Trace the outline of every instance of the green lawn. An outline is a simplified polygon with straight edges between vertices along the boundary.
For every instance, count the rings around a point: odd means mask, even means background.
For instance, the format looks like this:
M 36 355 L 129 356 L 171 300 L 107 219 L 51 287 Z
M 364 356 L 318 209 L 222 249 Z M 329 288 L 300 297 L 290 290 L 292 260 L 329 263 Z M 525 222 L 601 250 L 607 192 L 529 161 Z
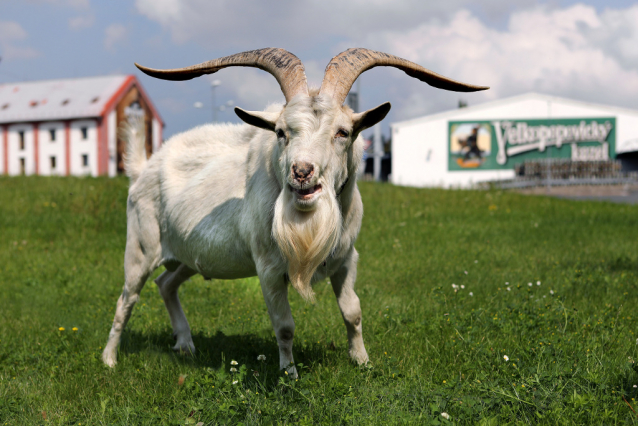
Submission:
M 357 288 L 363 310 L 364 339 L 372 364 L 362 369 L 348 361 L 345 327 L 328 283 L 317 284 L 317 304 L 307 304 L 295 293 L 290 297 L 296 324 L 294 355 L 302 377 L 292 382 L 278 372 L 278 351 L 256 278 L 224 282 L 194 278 L 182 287 L 180 296 L 191 325 L 198 353 L 192 357 L 173 355 L 170 321 L 154 284 L 149 281 L 123 335 L 117 369 L 104 368 L 100 358 L 122 285 L 127 179 L 0 178 L 0 425 L 50 424 L 329 424 L 636 424 L 638 405 L 637 341 L 638 206 L 571 201 L 498 192 L 419 189 L 360 183 L 365 209 L 363 228 L 356 246 L 360 254 Z M 231 359 L 240 363 L 238 373 L 229 373 Z

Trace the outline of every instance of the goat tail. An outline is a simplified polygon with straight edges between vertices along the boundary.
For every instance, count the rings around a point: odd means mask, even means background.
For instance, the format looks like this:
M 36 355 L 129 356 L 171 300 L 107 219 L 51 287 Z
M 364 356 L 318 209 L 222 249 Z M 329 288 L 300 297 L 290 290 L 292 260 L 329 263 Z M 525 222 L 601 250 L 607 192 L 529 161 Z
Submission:
M 132 184 L 137 180 L 145 166 L 147 161 L 146 144 L 145 120 L 143 116 L 129 116 L 127 120 L 119 127 L 119 136 L 125 143 L 124 163 L 125 171 Z

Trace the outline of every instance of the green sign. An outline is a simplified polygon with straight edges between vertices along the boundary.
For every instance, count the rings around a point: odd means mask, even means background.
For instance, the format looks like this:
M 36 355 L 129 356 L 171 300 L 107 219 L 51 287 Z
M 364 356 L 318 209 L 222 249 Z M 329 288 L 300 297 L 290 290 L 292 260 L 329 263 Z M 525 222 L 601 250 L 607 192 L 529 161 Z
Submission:
M 615 157 L 616 122 L 614 117 L 604 118 L 554 119 L 512 120 L 457 121 L 449 122 L 449 160 L 448 167 L 450 171 L 512 169 L 515 165 L 527 160 L 553 158 L 570 159 L 576 161 L 599 161 L 611 159 Z

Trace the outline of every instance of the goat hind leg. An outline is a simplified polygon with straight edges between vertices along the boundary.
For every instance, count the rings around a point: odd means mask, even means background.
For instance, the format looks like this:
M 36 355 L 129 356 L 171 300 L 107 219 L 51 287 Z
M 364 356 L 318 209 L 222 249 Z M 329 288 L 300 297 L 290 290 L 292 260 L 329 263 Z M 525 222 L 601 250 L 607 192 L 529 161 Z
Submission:
M 127 246 L 127 254 L 125 257 L 125 284 L 122 293 L 117 302 L 116 312 L 114 318 L 108 341 L 102 355 L 103 362 L 110 367 L 114 367 L 117 362 L 117 348 L 120 342 L 121 335 L 129 319 L 135 304 L 139 299 L 139 295 L 152 270 L 148 261 L 141 253 L 137 253 L 133 256 L 129 256 L 129 251 Z
M 159 292 L 163 299 L 168 312 L 173 330 L 173 335 L 176 339 L 176 343 L 172 350 L 180 353 L 191 354 L 195 352 L 195 347 L 193 343 L 190 327 L 183 310 L 179 299 L 178 292 L 180 285 L 197 272 L 182 264 L 174 271 L 166 271 L 159 276 L 155 281 L 158 287 Z

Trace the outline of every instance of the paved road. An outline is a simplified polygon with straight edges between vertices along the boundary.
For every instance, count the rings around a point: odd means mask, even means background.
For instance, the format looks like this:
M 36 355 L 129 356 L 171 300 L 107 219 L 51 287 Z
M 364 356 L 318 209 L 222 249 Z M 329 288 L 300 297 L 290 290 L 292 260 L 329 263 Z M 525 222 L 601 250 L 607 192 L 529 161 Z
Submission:
M 602 185 L 596 186 L 592 185 L 586 186 L 554 186 L 550 188 L 542 187 L 538 187 L 521 190 L 518 192 L 531 195 L 543 195 L 566 199 L 586 201 L 602 201 L 618 203 L 634 204 L 638 204 L 638 186 L 634 185 Z

